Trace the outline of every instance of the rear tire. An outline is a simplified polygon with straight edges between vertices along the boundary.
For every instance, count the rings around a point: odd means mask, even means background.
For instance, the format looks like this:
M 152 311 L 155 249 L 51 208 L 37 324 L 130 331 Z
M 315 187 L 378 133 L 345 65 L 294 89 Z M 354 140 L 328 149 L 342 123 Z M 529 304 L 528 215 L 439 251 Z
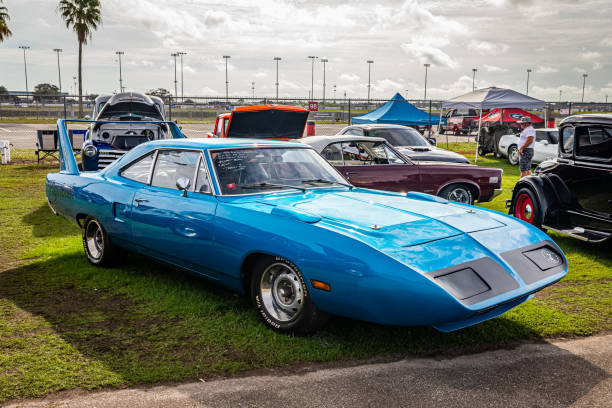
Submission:
M 113 245 L 101 223 L 95 217 L 87 217 L 83 224 L 82 235 L 82 239 L 85 253 L 89 262 L 94 265 L 99 266 L 109 266 L 115 264 L 117 261 L 117 248 Z
M 447 200 L 467 204 L 473 204 L 474 200 L 473 194 L 471 190 L 467 185 L 463 184 L 452 184 L 447 186 L 441 191 L 439 195 Z
M 520 219 L 536 227 L 541 228 L 542 222 L 540 211 L 540 205 L 535 194 L 527 187 L 522 187 L 517 193 L 514 198 L 512 207 L 516 218 Z
M 520 156 L 518 151 L 518 147 L 515 145 L 511 145 L 508 150 L 508 162 L 512 165 L 518 165 Z
M 330 315 L 318 309 L 310 297 L 308 286 L 296 265 L 281 257 L 263 257 L 255 264 L 251 279 L 251 294 L 254 305 L 263 321 L 274 330 L 284 333 L 305 334 L 315 331 L 325 325 Z

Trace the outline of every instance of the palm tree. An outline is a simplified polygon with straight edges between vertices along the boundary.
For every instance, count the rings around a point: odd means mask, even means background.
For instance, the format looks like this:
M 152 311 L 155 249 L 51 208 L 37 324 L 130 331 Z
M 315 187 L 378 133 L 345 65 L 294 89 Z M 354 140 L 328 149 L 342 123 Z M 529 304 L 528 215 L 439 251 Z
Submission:
M 10 15 L 9 17 L 7 8 L 3 6 L 0 6 L 0 43 L 4 41 L 7 38 L 12 35 L 12 31 L 8 28 L 7 21 L 11 20 L 10 19 Z M 0 4 L 2 4 L 3 0 L 0 0 Z
M 99 0 L 59 0 L 58 10 L 65 22 L 67 28 L 72 28 L 77 34 L 79 47 L 78 60 L 79 116 L 83 117 L 82 92 L 82 50 L 83 44 L 87 44 L 87 39 L 92 37 L 92 32 L 97 29 L 99 24 L 101 24 L 101 6 Z

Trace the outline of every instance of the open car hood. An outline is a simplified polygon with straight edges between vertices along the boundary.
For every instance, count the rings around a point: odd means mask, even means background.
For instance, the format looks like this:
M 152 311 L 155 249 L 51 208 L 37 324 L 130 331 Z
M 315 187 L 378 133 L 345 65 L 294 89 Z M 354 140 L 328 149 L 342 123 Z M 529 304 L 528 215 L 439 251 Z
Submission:
M 254 138 L 277 139 L 295 139 L 302 138 L 309 112 L 303 108 L 268 105 L 263 107 L 252 107 L 238 108 L 233 111 L 227 130 L 226 136 L 230 138 Z

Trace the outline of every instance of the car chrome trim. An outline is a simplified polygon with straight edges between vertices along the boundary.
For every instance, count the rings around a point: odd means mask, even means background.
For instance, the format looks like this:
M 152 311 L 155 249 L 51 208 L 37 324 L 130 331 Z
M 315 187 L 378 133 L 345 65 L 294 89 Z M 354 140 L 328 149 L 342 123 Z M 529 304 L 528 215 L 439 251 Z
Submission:
M 491 199 L 492 199 L 500 195 L 503 191 L 503 189 L 501 188 L 497 189 L 494 189 L 493 195 L 492 195 Z

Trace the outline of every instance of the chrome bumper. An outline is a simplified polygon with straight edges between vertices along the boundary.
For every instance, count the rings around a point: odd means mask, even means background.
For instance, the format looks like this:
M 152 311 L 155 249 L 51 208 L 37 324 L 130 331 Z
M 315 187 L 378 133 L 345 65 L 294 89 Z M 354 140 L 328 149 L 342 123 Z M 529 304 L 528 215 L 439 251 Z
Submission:
M 494 189 L 493 195 L 492 195 L 491 199 L 492 199 L 498 196 L 502 193 L 503 189 L 501 188 L 497 189 Z

